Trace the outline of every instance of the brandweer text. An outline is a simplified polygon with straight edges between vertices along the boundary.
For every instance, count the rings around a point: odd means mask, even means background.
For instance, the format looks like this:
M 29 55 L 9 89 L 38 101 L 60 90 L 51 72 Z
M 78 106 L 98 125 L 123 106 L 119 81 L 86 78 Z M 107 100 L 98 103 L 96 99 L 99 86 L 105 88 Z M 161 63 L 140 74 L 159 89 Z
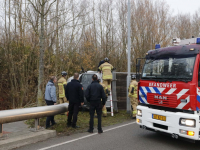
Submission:
M 168 83 L 149 83 L 149 87 L 156 87 L 169 88 L 176 88 L 176 84 Z

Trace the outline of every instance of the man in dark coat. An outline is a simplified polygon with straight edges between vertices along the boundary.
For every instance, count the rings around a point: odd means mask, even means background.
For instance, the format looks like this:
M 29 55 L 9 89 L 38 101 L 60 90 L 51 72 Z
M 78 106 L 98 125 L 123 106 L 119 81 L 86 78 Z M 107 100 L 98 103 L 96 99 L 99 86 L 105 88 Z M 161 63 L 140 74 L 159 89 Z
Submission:
M 74 128 L 78 128 L 80 127 L 76 126 L 78 111 L 79 113 L 79 106 L 84 104 L 84 97 L 83 88 L 81 84 L 80 83 L 79 78 L 79 74 L 77 73 L 74 74 L 74 79 L 69 83 L 67 85 L 65 89 L 65 94 L 67 98 L 68 101 L 69 99 L 69 111 L 67 125 L 68 127 L 72 126 Z M 72 122 L 72 118 L 73 116 L 73 120 Z
M 90 102 L 90 123 L 89 121 L 90 126 L 88 131 L 89 133 L 93 133 L 94 119 L 94 115 L 96 109 L 98 120 L 98 133 L 103 133 L 103 131 L 101 125 L 101 121 L 102 109 L 106 102 L 106 96 L 103 88 L 102 85 L 99 84 L 97 75 L 95 73 L 92 77 L 92 82 L 88 87 L 85 92 L 85 96 L 88 102 Z

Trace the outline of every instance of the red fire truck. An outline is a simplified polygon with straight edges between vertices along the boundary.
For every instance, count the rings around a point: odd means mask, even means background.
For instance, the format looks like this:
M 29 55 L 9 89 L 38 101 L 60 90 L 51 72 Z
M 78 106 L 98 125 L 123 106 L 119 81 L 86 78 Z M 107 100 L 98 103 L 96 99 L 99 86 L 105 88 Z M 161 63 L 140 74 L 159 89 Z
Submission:
M 185 139 L 195 143 L 196 140 L 200 140 L 200 38 L 192 38 L 184 40 L 177 39 L 173 39 L 174 46 L 169 47 L 161 48 L 157 45 L 155 50 L 151 50 L 146 54 L 145 63 L 142 71 L 141 76 L 138 87 L 138 99 L 140 103 L 137 108 L 137 124 L 143 129 L 145 129 L 158 132 L 165 133 L 176 139 Z

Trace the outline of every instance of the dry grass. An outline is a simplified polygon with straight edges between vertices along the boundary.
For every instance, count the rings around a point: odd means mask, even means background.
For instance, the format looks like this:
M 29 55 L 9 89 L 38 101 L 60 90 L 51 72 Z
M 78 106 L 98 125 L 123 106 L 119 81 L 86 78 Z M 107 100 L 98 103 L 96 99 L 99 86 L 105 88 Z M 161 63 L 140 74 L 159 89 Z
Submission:
M 86 132 L 89 127 L 89 112 L 87 111 L 83 112 L 79 112 L 77 124 L 77 126 L 81 126 L 80 127 L 79 129 L 76 129 L 69 127 L 66 126 L 67 122 L 67 116 L 65 115 L 57 115 L 55 116 L 55 120 L 57 124 L 51 127 L 50 130 L 56 130 L 59 136 L 60 135 L 70 135 L 75 133 L 79 133 Z M 112 118 L 109 113 L 107 117 L 102 117 L 102 125 L 103 127 L 112 125 L 124 122 L 124 121 L 131 120 L 129 113 L 128 115 L 125 110 L 120 110 L 117 114 L 116 112 Z M 34 127 L 34 120 L 32 119 L 25 122 L 31 127 Z M 41 118 L 40 121 L 40 125 L 44 127 L 45 127 L 45 124 L 46 118 Z M 94 121 L 94 127 L 97 127 L 97 118 L 95 118 Z

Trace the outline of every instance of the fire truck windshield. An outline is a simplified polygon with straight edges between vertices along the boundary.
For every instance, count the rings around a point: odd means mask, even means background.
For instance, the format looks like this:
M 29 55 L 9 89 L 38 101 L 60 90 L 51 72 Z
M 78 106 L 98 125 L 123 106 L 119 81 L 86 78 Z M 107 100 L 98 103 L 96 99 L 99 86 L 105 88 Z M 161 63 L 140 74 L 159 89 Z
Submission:
M 195 56 L 183 57 L 171 57 L 160 59 L 147 59 L 144 66 L 142 75 L 142 79 L 163 81 L 183 81 L 187 82 L 192 80 L 194 64 L 195 62 L 196 54 Z

